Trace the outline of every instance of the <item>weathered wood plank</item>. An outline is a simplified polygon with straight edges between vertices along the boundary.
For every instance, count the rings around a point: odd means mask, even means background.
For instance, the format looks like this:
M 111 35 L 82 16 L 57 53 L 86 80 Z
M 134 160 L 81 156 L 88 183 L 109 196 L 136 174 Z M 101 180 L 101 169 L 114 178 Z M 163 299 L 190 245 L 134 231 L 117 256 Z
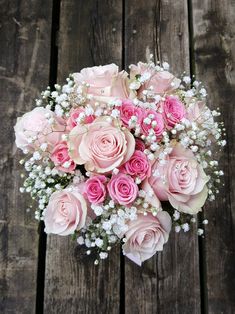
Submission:
M 45 294 L 45 313 L 113 313 L 119 313 L 120 260 L 118 248 L 112 251 L 108 260 L 103 261 L 99 266 L 94 266 L 92 258 L 84 255 L 82 250 L 68 237 L 68 238 L 48 236 L 46 271 Z M 97 1 L 91 0 L 87 1 L 79 0 L 62 0 L 61 5 L 60 33 L 59 38 L 59 52 L 58 79 L 61 83 L 71 72 L 79 71 L 82 67 L 97 65 L 114 62 L 121 65 L 122 37 L 122 1 L 114 0 Z
M 173 230 L 171 234 L 169 242 L 165 245 L 164 251 L 157 256 L 148 261 L 140 268 L 126 259 L 125 273 L 126 283 L 125 289 L 126 305 L 126 313 L 168 313 L 200 313 L 199 261 L 198 260 L 198 243 L 196 233 L 192 231 L 186 234 L 176 235 Z M 180 74 L 185 70 L 189 72 L 189 49 L 188 14 L 187 1 L 147 1 L 134 0 L 126 2 L 125 33 L 125 64 L 127 65 L 141 60 L 145 61 L 145 55 L 150 52 L 154 53 L 156 59 L 167 61 L 172 65 L 171 69 L 175 74 Z
M 233 141 L 235 137 L 235 113 L 234 109 L 235 89 L 235 73 L 234 69 L 235 55 L 235 45 L 234 41 L 235 31 L 235 2 L 231 0 L 224 1 L 220 0 L 209 0 L 205 1 L 193 0 L 192 3 L 194 42 L 195 68 L 196 76 L 204 82 L 208 90 L 209 97 L 208 101 L 213 108 L 220 106 L 227 131 L 227 140 L 228 144 L 221 156 L 220 161 L 225 174 L 224 184 L 226 185 L 221 189 L 216 201 L 206 207 L 205 216 L 209 221 L 204 247 L 203 257 L 205 265 L 205 307 L 208 313 L 224 313 L 229 314 L 235 312 L 235 229 L 235 217 L 234 213 L 235 193 L 235 165 L 234 156 L 235 150 Z
M 52 1 L 4 1 L 0 5 L 0 44 L 1 48 L 0 67 L 0 115 L 1 127 L 0 140 L 1 144 L 0 157 L 0 169 L 1 173 L 0 180 L 1 191 L 0 204 L 0 313 L 35 313 L 37 270 L 38 244 L 38 225 L 34 218 L 34 212 L 26 212 L 26 208 L 29 206 L 30 200 L 19 193 L 19 188 L 22 182 L 20 178 L 21 168 L 17 162 L 23 155 L 15 150 L 13 128 L 17 117 L 30 110 L 33 106 L 33 100 L 48 83 L 49 78 L 50 46 L 51 14 Z

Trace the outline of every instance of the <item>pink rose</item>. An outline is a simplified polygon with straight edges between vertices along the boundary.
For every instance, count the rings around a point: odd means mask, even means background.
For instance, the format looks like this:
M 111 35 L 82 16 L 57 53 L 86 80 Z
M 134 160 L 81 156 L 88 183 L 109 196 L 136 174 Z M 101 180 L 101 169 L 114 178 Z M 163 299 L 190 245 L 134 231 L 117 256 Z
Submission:
M 98 66 L 87 68 L 82 69 L 80 73 L 75 73 L 73 74 L 76 84 L 79 85 L 85 82 L 89 84 L 88 93 L 94 96 L 95 101 L 103 101 L 108 102 L 112 97 L 123 98 L 128 98 L 128 74 L 124 71 L 118 73 L 118 66 L 114 64 L 111 64 L 103 66 Z
M 139 88 L 138 93 L 137 91 L 138 96 L 143 96 L 143 90 L 149 89 L 151 85 L 153 88 L 153 92 L 154 92 L 158 94 L 162 94 L 173 90 L 179 87 L 180 83 L 180 80 L 178 79 L 173 75 L 167 71 L 156 71 L 156 70 L 149 67 L 145 64 L 141 62 L 140 62 L 136 65 L 131 65 L 130 73 L 130 77 L 133 78 L 137 75 L 143 75 L 150 78 Z
M 128 174 L 134 177 L 138 177 L 142 180 L 150 176 L 151 172 L 151 169 L 150 164 L 146 155 L 142 152 L 137 150 L 138 151 L 135 151 L 131 158 L 123 165 L 121 166 L 120 170 L 124 173 Z
M 128 100 L 124 100 L 122 103 L 122 104 L 119 109 L 120 111 L 120 117 L 122 121 L 125 126 L 129 126 L 129 121 L 132 116 L 136 116 L 137 118 L 137 123 L 140 123 L 141 119 L 143 115 L 143 110 L 140 108 L 135 106 L 132 102 L 133 101 Z
M 68 144 L 69 144 L 69 152 L 70 156 L 76 163 L 81 165 L 84 164 L 87 171 L 102 173 L 107 173 L 118 167 L 127 161 L 131 157 L 134 152 L 135 146 L 135 139 L 128 129 L 122 129 L 117 125 L 115 125 L 116 122 L 108 117 L 100 117 L 90 124 L 76 127 L 70 132 Z
M 18 118 L 17 122 L 14 128 L 15 132 L 16 140 L 16 146 L 21 149 L 24 150 L 32 151 L 39 148 L 41 144 L 45 143 L 49 144 L 47 150 L 51 150 L 61 139 L 61 135 L 66 132 L 66 125 L 64 120 L 58 117 L 51 111 L 42 107 L 36 107 L 31 111 L 25 114 L 20 118 Z M 53 120 L 51 124 L 48 122 L 52 119 Z
M 51 159 L 54 163 L 57 169 L 61 171 L 71 173 L 75 171 L 76 165 L 71 159 L 68 154 L 68 148 L 66 143 L 65 142 L 61 142 L 55 146 L 52 152 L 50 157 Z
M 134 181 L 131 177 L 125 174 L 119 173 L 118 175 L 112 176 L 112 177 L 107 186 L 110 196 L 114 202 L 118 203 L 119 204 L 127 206 L 132 204 L 135 200 L 137 196 L 138 192 L 138 187 Z
M 135 149 L 138 150 L 142 151 L 143 153 L 146 148 L 145 145 L 143 141 L 137 138 L 136 141 Z
M 85 194 L 90 203 L 94 204 L 98 204 L 103 202 L 105 200 L 106 194 L 106 188 L 104 184 L 107 180 L 105 176 L 103 175 L 97 175 L 99 176 L 94 176 L 88 179 L 85 184 L 84 194 Z
M 197 161 L 191 150 L 186 149 L 180 144 L 176 144 L 171 153 L 168 155 L 166 164 L 160 164 L 158 160 L 155 161 L 152 166 L 152 175 L 150 178 L 146 179 L 154 191 L 157 197 L 162 201 L 169 201 L 174 208 L 182 212 L 190 214 L 196 214 L 204 204 L 207 197 L 208 191 L 206 184 L 209 180 L 200 164 Z
M 164 121 L 162 115 L 163 114 L 158 113 L 153 110 L 147 110 L 144 115 L 141 122 L 141 128 L 144 135 L 148 135 L 151 128 L 152 129 L 153 129 L 157 138 L 157 139 L 161 139 L 162 135 L 162 134 L 164 131 Z M 146 119 L 149 119 L 148 124 L 146 120 Z
M 123 253 L 130 259 L 138 265 L 141 266 L 142 262 L 150 258 L 158 251 L 163 251 L 163 245 L 167 242 L 169 237 L 169 233 L 171 229 L 171 219 L 169 214 L 164 211 L 157 212 L 157 216 L 153 216 L 150 212 L 147 215 L 139 214 L 136 220 L 129 221 L 128 226 L 128 230 L 125 234 L 126 241 L 122 248 L 123 248 Z
M 85 111 L 84 108 L 80 107 L 81 108 L 73 108 L 71 109 L 69 119 L 68 118 L 67 123 L 69 130 L 73 129 L 78 124 L 77 122 L 77 118 L 79 118 L 79 115 Z M 86 123 L 84 124 L 90 123 L 94 121 L 95 117 L 94 115 L 88 115 L 90 116 L 86 116 L 83 122 Z
M 180 123 L 183 118 L 185 117 L 186 113 L 185 107 L 183 103 L 175 96 L 167 96 L 165 101 L 162 104 L 163 115 L 167 126 L 169 128 L 171 128 L 175 126 L 175 124 Z
M 66 236 L 66 235 L 73 234 L 75 230 L 79 230 L 84 227 L 87 215 L 87 207 L 86 202 L 84 198 L 76 189 L 71 187 L 71 191 L 67 189 L 59 191 L 54 192 L 51 196 L 47 207 L 44 212 L 45 232 Z

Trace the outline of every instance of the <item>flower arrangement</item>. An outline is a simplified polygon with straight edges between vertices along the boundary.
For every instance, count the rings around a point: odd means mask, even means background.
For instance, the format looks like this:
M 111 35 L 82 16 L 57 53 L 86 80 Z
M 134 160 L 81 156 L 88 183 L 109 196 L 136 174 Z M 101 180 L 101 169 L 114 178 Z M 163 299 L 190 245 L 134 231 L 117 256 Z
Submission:
M 147 63 L 140 63 L 130 66 L 130 74 L 124 71 L 119 72 L 118 67 L 114 64 L 84 69 L 71 75 L 64 86 L 56 84 L 54 92 L 48 87 L 36 101 L 36 107 L 18 119 L 15 126 L 16 144 L 25 154 L 25 158 L 20 161 L 28 173 L 20 192 L 30 192 L 32 198 L 37 200 L 39 205 L 34 217 L 45 222 L 45 232 L 63 236 L 72 235 L 80 245 L 85 245 L 88 256 L 93 249 L 96 254 L 95 264 L 107 257 L 114 244 L 121 243 L 124 255 L 139 265 L 151 257 L 158 251 L 162 251 L 173 225 L 176 232 L 182 231 L 187 232 L 192 224 L 196 222 L 196 215 L 201 211 L 206 199 L 214 200 L 224 171 L 218 169 L 218 163 L 211 151 L 211 145 L 217 145 L 221 149 L 226 143 L 223 137 L 225 131 L 223 123 L 214 121 L 220 114 L 218 110 L 210 110 L 206 104 L 206 90 L 199 81 L 191 81 L 189 76 L 184 75 L 179 79 L 169 72 L 169 65 L 165 62 L 156 64 L 151 60 Z M 197 231 L 199 235 L 203 235 L 203 224 L 207 224 L 208 220 L 203 220 Z

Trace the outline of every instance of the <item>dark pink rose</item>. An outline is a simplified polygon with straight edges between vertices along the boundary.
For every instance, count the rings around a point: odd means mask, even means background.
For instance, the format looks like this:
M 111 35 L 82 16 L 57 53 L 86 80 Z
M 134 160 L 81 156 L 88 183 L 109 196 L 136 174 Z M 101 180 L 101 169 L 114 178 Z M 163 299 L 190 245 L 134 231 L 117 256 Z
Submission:
M 138 151 L 135 151 L 131 158 L 121 167 L 121 171 L 135 177 L 139 177 L 142 180 L 151 175 L 151 169 L 150 164 L 146 155 L 142 152 L 137 150 Z
M 64 172 L 72 173 L 76 167 L 76 165 L 71 159 L 68 154 L 68 148 L 66 143 L 65 142 L 61 142 L 55 146 L 50 157 L 51 159 L 54 163 L 57 169 Z
M 143 152 L 146 148 L 144 142 L 141 140 L 137 138 L 136 141 L 135 149 Z
M 107 180 L 105 176 L 103 175 L 98 175 L 88 179 L 85 184 L 84 194 L 86 196 L 90 203 L 94 204 L 98 204 L 103 202 L 105 200 L 106 194 L 106 188 L 104 184 Z
M 84 112 L 84 108 L 80 108 L 82 107 L 78 108 L 75 108 L 71 109 L 70 113 L 70 117 L 68 118 L 67 123 L 69 130 L 73 129 L 78 124 L 76 120 L 79 118 L 80 113 L 82 113 Z M 85 117 L 84 122 L 85 124 L 92 123 L 94 121 L 95 117 L 94 115 L 90 115 Z
M 129 125 L 129 121 L 132 116 L 136 116 L 138 120 L 137 121 L 139 124 L 143 115 L 143 110 L 140 108 L 135 106 L 132 102 L 133 101 L 128 100 L 124 100 L 119 110 L 120 110 L 120 117 L 124 125 L 127 126 Z
M 152 129 L 154 130 L 155 134 L 158 139 L 161 138 L 162 134 L 164 131 L 164 122 L 162 114 L 158 113 L 153 110 L 147 110 L 144 115 L 141 122 L 141 126 L 142 132 L 146 135 L 150 134 L 149 133 L 149 130 Z M 146 117 L 148 120 L 148 118 L 152 121 L 150 123 L 146 123 Z M 152 116 L 154 117 L 151 119 L 148 117 Z
M 138 187 L 134 181 L 133 178 L 125 174 L 121 173 L 119 173 L 119 174 L 112 177 L 107 186 L 110 196 L 114 202 L 115 202 L 122 205 L 131 205 L 135 200 L 137 196 L 138 192 Z
M 167 96 L 165 101 L 162 104 L 163 113 L 164 119 L 168 128 L 172 128 L 173 127 L 178 123 L 185 117 L 186 113 L 185 107 L 183 103 L 175 96 Z

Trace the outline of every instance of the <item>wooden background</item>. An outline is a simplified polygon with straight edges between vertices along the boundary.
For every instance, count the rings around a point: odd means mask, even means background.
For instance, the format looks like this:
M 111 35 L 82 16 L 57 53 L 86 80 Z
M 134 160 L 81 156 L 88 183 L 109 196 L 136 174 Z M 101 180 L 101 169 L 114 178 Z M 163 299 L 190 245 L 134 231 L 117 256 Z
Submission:
M 0 313 L 72 314 L 77 313 L 127 314 L 176 313 L 221 313 L 230 314 L 235 313 L 235 214 L 234 210 L 235 188 L 234 137 L 235 133 L 234 94 L 235 78 L 235 0 L 60 0 L 0 0 L 0 121 L 1 125 L 0 178 Z M 227 145 L 220 160 L 225 174 L 225 185 L 221 190 L 217 200 L 206 207 L 204 214 L 209 220 L 205 239 L 198 239 L 194 232 L 177 235 L 172 232 L 170 239 L 163 252 L 146 262 L 142 268 L 120 256 L 120 249 L 113 251 L 110 258 L 97 267 L 93 265 L 93 261 L 82 255 L 80 249 L 69 238 L 46 236 L 34 220 L 33 211 L 26 211 L 30 199 L 18 192 L 21 184 L 19 161 L 20 155 L 16 150 L 12 128 L 18 116 L 34 107 L 33 100 L 48 83 L 63 82 L 70 72 L 78 71 L 83 67 L 115 62 L 122 68 L 127 68 L 128 64 L 143 60 L 151 51 L 157 59 L 168 61 L 177 75 L 184 69 L 204 81 L 210 95 L 209 104 L 215 108 L 220 105 L 227 130 Z

